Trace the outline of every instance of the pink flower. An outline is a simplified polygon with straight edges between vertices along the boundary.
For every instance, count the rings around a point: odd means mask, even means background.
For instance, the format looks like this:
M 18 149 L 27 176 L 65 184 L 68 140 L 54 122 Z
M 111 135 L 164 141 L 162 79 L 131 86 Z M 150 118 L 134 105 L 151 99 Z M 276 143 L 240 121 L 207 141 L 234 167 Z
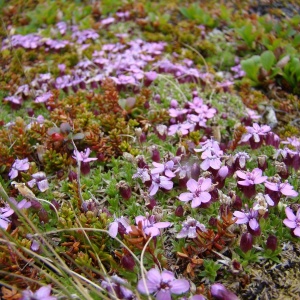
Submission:
M 7 205 L 5 206 L 0 208 L 0 228 L 3 228 L 5 231 L 8 227 L 9 222 L 10 224 L 10 220 L 7 218 L 10 217 L 14 212 L 14 210 L 9 207 L 11 206 Z
M 37 185 L 40 191 L 43 192 L 49 189 L 49 184 L 45 173 L 43 172 L 38 172 L 36 173 L 31 175 L 33 179 L 31 180 L 27 183 L 29 187 L 33 188 L 36 184 Z
M 194 124 L 187 122 L 184 123 L 180 123 L 176 124 L 170 126 L 168 130 L 168 135 L 172 135 L 172 136 L 176 134 L 176 133 L 183 136 L 188 134 L 190 130 L 192 132 L 195 126 Z
M 268 177 L 266 176 L 262 176 L 262 170 L 258 168 L 256 168 L 251 171 L 252 172 L 247 171 L 247 172 L 240 171 L 236 171 L 237 176 L 244 180 L 238 181 L 238 185 L 239 184 L 243 186 L 249 186 L 262 183 L 266 181 Z
M 233 214 L 233 216 L 237 218 L 236 224 L 249 224 L 249 227 L 254 231 L 258 231 L 260 227 L 258 221 L 257 222 L 258 215 L 258 211 L 256 210 L 250 209 L 250 211 L 248 212 L 235 211 Z
M 250 159 L 250 155 L 249 157 L 248 153 L 244 152 L 240 152 L 236 153 L 233 157 L 235 164 L 236 164 L 241 168 L 243 169 L 246 165 L 246 161 Z
M 173 183 L 169 178 L 165 176 L 161 176 L 157 174 L 153 174 L 152 177 L 152 183 L 149 189 L 149 195 L 152 196 L 156 194 L 159 188 L 162 188 L 167 190 L 171 190 L 173 187 Z
M 200 166 L 202 170 L 206 171 L 207 170 L 211 167 L 212 169 L 216 170 L 220 169 L 222 163 L 221 162 L 220 158 L 216 155 L 207 155 L 205 159 L 201 164 Z
M 34 293 L 31 290 L 27 290 L 23 291 L 21 300 L 29 300 L 33 299 L 38 300 L 56 300 L 57 298 L 53 296 L 50 296 L 52 287 L 50 286 L 52 285 L 46 285 L 48 286 L 44 286 L 39 289 Z
M 249 141 L 250 138 L 253 138 L 255 143 L 259 143 L 261 138 L 262 137 L 266 135 L 270 130 L 271 132 L 271 127 L 267 125 L 263 125 L 261 126 L 254 122 L 253 127 L 248 126 L 246 127 L 247 131 L 247 133 L 242 136 L 241 142 L 245 142 Z
M 225 286 L 219 283 L 216 283 L 211 286 L 211 294 L 215 299 L 220 300 L 238 300 L 238 297 L 232 292 L 226 289 Z
M 185 293 L 189 290 L 190 286 L 188 280 L 184 279 L 176 279 L 173 273 L 169 271 L 165 270 L 160 273 L 157 269 L 153 268 L 147 272 L 147 277 L 145 281 L 143 279 L 139 280 L 137 287 L 138 291 L 143 294 L 155 294 L 155 299 L 160 300 L 172 300 L 172 294 L 179 295 Z
M 10 180 L 11 179 L 13 179 L 17 177 L 18 175 L 18 171 L 27 171 L 29 169 L 29 165 L 28 158 L 24 158 L 26 159 L 16 159 L 9 173 Z
M 293 232 L 296 236 L 300 237 L 300 208 L 298 208 L 296 215 L 294 213 L 291 208 L 287 207 L 286 206 L 285 212 L 287 217 L 283 222 L 286 226 L 292 229 L 294 229 Z
M 172 171 L 174 167 L 174 162 L 171 160 L 163 164 L 155 162 L 151 163 L 157 168 L 152 169 L 150 172 L 152 175 L 155 174 L 164 173 L 167 177 L 172 178 L 176 176 L 174 172 Z
M 182 223 L 182 227 L 181 231 L 177 234 L 176 238 L 186 238 L 184 237 L 192 238 L 196 238 L 197 234 L 196 233 L 197 228 L 201 230 L 203 232 L 207 231 L 206 230 L 205 226 L 193 218 L 189 217 L 188 218 L 188 219 Z
M 116 294 L 118 297 L 118 299 L 127 299 L 129 300 L 134 298 L 133 294 L 134 293 L 125 287 L 127 284 L 128 286 L 128 282 L 122 278 L 116 275 L 114 275 L 109 278 L 106 279 L 101 282 L 101 286 L 105 289 L 111 294 Z
M 291 185 L 287 182 L 282 183 L 278 182 L 270 182 L 266 181 L 265 184 L 266 188 L 267 188 L 270 190 L 277 192 L 279 192 L 284 195 L 290 197 L 294 197 L 298 196 L 298 192 L 295 191 Z
M 183 193 L 179 196 L 179 200 L 186 202 L 192 200 L 192 204 L 191 207 L 193 208 L 197 207 L 201 205 L 201 203 L 206 203 L 210 201 L 211 197 L 210 193 L 208 191 L 210 188 L 212 183 L 210 178 L 199 178 L 198 182 L 191 178 L 191 179 L 188 180 L 187 184 L 187 188 L 190 192 Z
M 160 234 L 160 230 L 158 229 L 161 229 L 169 227 L 172 224 L 169 222 L 157 222 L 156 224 L 155 216 L 154 215 L 150 216 L 146 216 L 148 217 L 142 216 L 137 216 L 135 219 L 137 226 L 141 221 L 143 229 L 145 233 L 152 236 L 156 236 Z
M 121 216 L 120 218 L 116 218 L 113 222 L 109 224 L 109 227 L 108 232 L 110 236 L 114 238 L 117 236 L 119 229 L 120 225 L 121 227 L 123 226 L 125 232 L 128 233 L 131 231 L 131 226 L 130 228 L 129 222 L 125 217 Z
M 147 168 L 138 168 L 136 173 L 132 176 L 133 179 L 138 178 L 140 178 L 142 181 L 144 183 L 151 180 L 149 173 Z
M 92 151 L 88 148 L 84 150 L 86 151 L 85 152 L 81 151 L 79 152 L 78 150 L 74 150 L 74 155 L 72 157 L 77 160 L 85 163 L 88 162 L 93 161 L 98 159 L 96 158 L 89 158 L 89 156 L 91 152 Z
M 53 98 L 53 96 L 52 92 L 48 91 L 50 92 L 46 92 L 39 96 L 33 101 L 36 103 L 42 103 L 47 102 L 52 96 Z

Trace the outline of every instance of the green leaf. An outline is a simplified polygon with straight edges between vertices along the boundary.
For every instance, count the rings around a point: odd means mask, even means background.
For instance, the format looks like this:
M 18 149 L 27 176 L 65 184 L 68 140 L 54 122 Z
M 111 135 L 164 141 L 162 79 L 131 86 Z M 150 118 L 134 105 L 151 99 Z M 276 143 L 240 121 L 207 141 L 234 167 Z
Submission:
M 262 65 L 266 71 L 270 71 L 275 62 L 276 58 L 273 52 L 271 51 L 266 51 L 262 53 L 261 57 L 261 61 Z
M 242 69 L 243 69 L 248 77 L 256 83 L 258 83 L 258 75 L 259 69 L 261 65 L 261 60 L 259 56 L 255 55 L 255 56 L 241 62 Z

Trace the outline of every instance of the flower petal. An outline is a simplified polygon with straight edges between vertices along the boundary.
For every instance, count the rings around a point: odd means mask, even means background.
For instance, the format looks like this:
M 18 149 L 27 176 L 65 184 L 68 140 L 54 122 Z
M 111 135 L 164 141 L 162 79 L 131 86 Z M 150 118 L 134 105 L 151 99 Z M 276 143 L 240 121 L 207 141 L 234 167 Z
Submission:
M 197 207 L 201 204 L 201 200 L 200 197 L 197 197 L 193 199 L 191 205 L 192 208 L 196 208 Z
M 172 300 L 170 290 L 165 290 L 164 289 L 160 290 L 156 295 L 156 298 L 154 299 L 159 300 Z
M 169 222 L 158 222 L 153 225 L 153 226 L 160 229 L 162 228 L 166 228 L 170 226 L 172 224 Z
M 8 222 L 7 221 L 0 218 L 0 228 L 4 228 L 2 229 L 6 230 L 8 226 Z
M 147 235 L 156 236 L 160 235 L 160 230 L 158 228 L 154 227 L 148 227 L 144 229 L 144 231 Z
M 112 222 L 109 226 L 108 232 L 111 237 L 115 238 L 117 236 L 118 230 L 118 222 Z
M 191 193 L 186 192 L 181 194 L 180 194 L 178 198 L 179 198 L 180 201 L 184 201 L 185 202 L 189 201 L 193 199 L 193 194 Z
M 192 191 L 192 193 L 196 191 L 198 187 L 198 183 L 193 179 L 192 178 L 188 180 L 186 186 L 187 184 L 187 188 L 191 193 Z
M 171 289 L 170 289 L 172 294 L 176 294 L 177 295 L 182 294 L 188 291 L 190 287 L 189 281 L 185 279 L 175 279 L 171 284 Z
M 175 280 L 175 277 L 173 272 L 167 270 L 163 270 L 165 271 L 162 271 L 161 276 L 162 281 L 165 282 L 169 282 Z
M 255 231 L 256 230 L 259 228 L 259 224 L 257 220 L 253 218 L 253 219 L 250 220 L 249 223 L 250 228 Z
M 293 231 L 295 235 L 300 237 L 300 227 L 298 227 Z
M 44 286 L 37 290 L 34 294 L 35 297 L 33 298 L 40 299 L 46 299 L 42 297 L 48 297 L 50 295 L 51 291 L 51 285 L 46 285 L 48 286 Z
M 150 269 L 147 273 L 147 277 L 150 282 L 157 284 L 159 284 L 161 281 L 162 280 L 160 272 L 157 269 L 154 268 Z
M 294 214 L 292 209 L 288 207 L 286 207 L 285 211 L 286 215 L 289 220 L 294 221 L 296 220 L 296 218 L 295 214 Z
M 206 180 L 205 178 L 201 184 L 201 191 L 205 191 L 211 187 L 212 182 L 210 178 L 206 178 Z
M 237 172 L 236 170 L 236 174 L 239 178 L 243 179 L 246 179 L 247 178 L 247 174 L 244 172 L 238 170 Z
M 297 225 L 295 221 L 292 221 L 288 219 L 285 219 L 283 222 L 286 226 L 293 229 L 297 227 Z

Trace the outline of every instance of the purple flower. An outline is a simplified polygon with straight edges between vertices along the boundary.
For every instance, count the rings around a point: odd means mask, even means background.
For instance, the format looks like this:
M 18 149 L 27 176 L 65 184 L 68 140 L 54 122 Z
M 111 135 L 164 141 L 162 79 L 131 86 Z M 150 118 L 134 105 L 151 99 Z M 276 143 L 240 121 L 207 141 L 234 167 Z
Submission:
M 128 233 L 131 231 L 131 226 L 130 228 L 129 222 L 125 217 L 121 216 L 120 218 L 115 218 L 115 219 L 111 224 L 110 222 L 108 232 L 111 237 L 115 238 L 117 236 L 119 229 L 120 223 L 122 227 L 123 226 L 127 234 Z
M 27 199 L 24 199 L 19 202 L 16 201 L 15 198 L 11 197 L 9 199 L 10 203 L 11 203 L 16 206 L 19 210 L 23 209 L 27 209 L 27 208 L 31 207 L 31 202 L 26 200 Z
M 143 294 L 155 294 L 155 298 L 158 300 L 172 300 L 172 294 L 179 295 L 184 293 L 188 291 L 190 287 L 188 280 L 184 279 L 176 279 L 173 273 L 169 271 L 165 270 L 160 273 L 157 269 L 153 268 L 147 272 L 147 277 L 144 282 L 144 279 L 139 280 L 137 287 L 138 291 Z
M 15 108 L 18 108 L 23 102 L 22 98 L 19 96 L 13 95 L 15 96 L 9 96 L 4 98 L 4 101 L 6 101 L 10 102 L 12 106 L 15 106 Z
M 153 174 L 152 177 L 152 183 L 149 189 L 149 195 L 152 196 L 156 194 L 159 188 L 162 188 L 167 190 L 171 190 L 173 187 L 173 183 L 170 178 L 169 178 L 165 176 L 161 176 L 157 174 Z
M 35 292 L 34 293 L 30 290 L 27 290 L 23 291 L 21 300 L 33 300 L 31 299 L 38 300 L 56 300 L 57 298 L 58 297 L 50 296 L 52 287 L 50 286 L 52 285 L 48 285 L 42 287 Z
M 249 186 L 258 184 L 262 183 L 266 181 L 268 177 L 266 176 L 262 176 L 262 170 L 258 168 L 256 168 L 251 171 L 252 172 L 246 171 L 247 172 L 240 171 L 236 171 L 237 176 L 243 180 L 238 181 L 238 185 L 239 184 L 243 186 Z
M 261 118 L 261 116 L 259 115 L 257 115 L 256 111 L 252 110 L 248 108 L 246 108 L 247 116 L 252 120 L 257 120 Z
M 16 159 L 9 173 L 10 180 L 11 179 L 13 179 L 17 177 L 18 175 L 18 171 L 27 171 L 29 169 L 29 165 L 28 158 L 24 158 L 26 159 Z
M 97 158 L 89 158 L 89 156 L 91 152 L 92 151 L 88 148 L 84 150 L 86 151 L 85 152 L 81 151 L 79 152 L 78 150 L 74 150 L 74 155 L 72 157 L 78 161 L 86 163 L 89 162 L 97 160 Z
M 220 300 L 238 300 L 239 298 L 232 292 L 226 289 L 225 286 L 219 283 L 216 283 L 211 286 L 211 294 L 215 299 Z
M 52 92 L 48 91 L 50 92 L 47 92 L 37 97 L 34 101 L 36 103 L 42 103 L 47 102 L 52 96 L 53 98 L 53 96 Z
M 206 141 L 199 144 L 202 146 L 201 149 L 194 149 L 195 152 L 202 152 L 201 157 L 201 158 L 205 160 L 202 162 L 200 166 L 203 170 L 207 170 L 211 167 L 212 169 L 216 170 L 220 169 L 221 165 L 221 162 L 220 157 L 223 153 L 223 152 L 220 148 L 219 143 L 213 139 L 210 139 Z
M 235 211 L 233 214 L 233 216 L 237 218 L 236 224 L 249 224 L 249 227 L 254 231 L 258 231 L 260 227 L 258 221 L 257 222 L 258 215 L 258 211 L 251 208 L 249 212 Z
M 184 237 L 192 238 L 196 238 L 197 234 L 196 233 L 197 228 L 201 230 L 203 232 L 207 231 L 206 230 L 205 226 L 193 218 L 189 217 L 188 218 L 188 219 L 182 223 L 182 228 L 180 232 L 176 235 L 176 238 L 186 238 Z
M 279 192 L 284 195 L 290 197 L 294 197 L 298 196 L 298 192 L 297 192 L 294 190 L 292 185 L 291 185 L 287 182 L 282 183 L 278 182 L 272 182 L 266 181 L 265 184 L 266 188 L 267 188 L 272 191 Z
M 49 185 L 48 181 L 44 172 L 38 172 L 36 173 L 31 175 L 33 179 L 31 180 L 27 183 L 29 187 L 33 188 L 36 184 L 37 185 L 40 191 L 43 192 L 49 189 Z
M 109 25 L 115 22 L 115 18 L 111 17 L 108 17 L 108 18 L 101 20 L 100 24 L 101 23 L 103 25 Z
M 220 168 L 222 163 L 221 162 L 220 158 L 216 155 L 207 155 L 203 162 L 200 165 L 201 169 L 205 171 L 209 169 L 210 167 L 215 170 L 221 169 Z
M 287 207 L 286 206 L 285 212 L 287 217 L 283 222 L 286 226 L 292 229 L 294 229 L 293 232 L 296 236 L 300 237 L 300 208 L 298 208 L 296 215 L 294 213 L 291 208 Z
M 267 133 L 271 131 L 271 127 L 267 125 L 263 125 L 261 126 L 256 123 L 254 123 L 252 127 L 248 126 L 246 127 L 247 131 L 247 133 L 243 135 L 240 142 L 246 142 L 250 141 L 251 147 L 254 149 L 261 145 L 262 142 L 264 137 L 268 134 Z
M 242 169 L 244 169 L 246 165 L 246 161 L 250 159 L 250 155 L 249 157 L 248 153 L 244 152 L 240 152 L 236 153 L 233 157 L 235 165 L 236 164 Z
M 0 207 L 0 228 L 4 228 L 2 229 L 6 230 L 10 221 L 8 218 L 10 216 L 14 213 L 14 210 L 9 207 L 11 206 L 7 205 L 3 207 Z
M 156 236 L 160 234 L 160 230 L 158 229 L 161 229 L 169 227 L 172 224 L 169 222 L 158 222 L 156 223 L 154 214 L 151 216 L 146 216 L 148 217 L 142 216 L 137 216 L 135 219 L 137 226 L 141 221 L 143 229 L 145 233 L 152 236 Z
M 168 130 L 168 135 L 172 135 L 172 136 L 176 134 L 176 133 L 181 136 L 187 135 L 190 132 L 188 131 L 193 131 L 195 126 L 194 124 L 187 122 L 183 123 L 180 123 L 171 125 Z
M 56 25 L 56 26 L 58 29 L 61 35 L 64 35 L 66 33 L 67 29 L 67 24 L 65 22 L 61 21 L 62 22 L 58 22 Z
M 115 293 L 118 297 L 118 299 L 129 299 L 127 300 L 133 299 L 133 292 L 128 289 L 125 287 L 128 283 L 127 281 L 120 277 L 116 275 L 114 275 L 109 278 L 110 279 L 104 280 L 102 280 L 101 284 L 102 288 L 106 289 L 110 294 L 114 294 Z
M 172 171 L 174 167 L 174 162 L 171 160 L 163 164 L 162 164 L 154 162 L 152 163 L 156 168 L 153 169 L 149 172 L 153 175 L 154 174 L 164 173 L 167 177 L 172 178 L 176 176 L 174 172 Z
M 268 194 L 264 195 L 262 193 L 258 193 L 255 198 L 255 202 L 253 204 L 253 210 L 259 211 L 258 212 L 262 217 L 268 210 L 268 206 L 274 206 L 275 204 L 274 202 Z
M 133 179 L 138 178 L 140 178 L 142 181 L 144 183 L 151 180 L 148 170 L 149 169 L 143 168 L 138 168 L 136 173 L 132 176 Z
M 201 203 L 206 203 L 210 201 L 211 197 L 210 193 L 208 191 L 211 187 L 212 183 L 210 178 L 199 178 L 198 182 L 191 178 L 191 179 L 188 180 L 187 184 L 187 188 L 190 192 L 183 193 L 179 196 L 179 200 L 186 202 L 192 200 L 192 204 L 191 207 L 193 208 L 197 207 L 201 205 Z

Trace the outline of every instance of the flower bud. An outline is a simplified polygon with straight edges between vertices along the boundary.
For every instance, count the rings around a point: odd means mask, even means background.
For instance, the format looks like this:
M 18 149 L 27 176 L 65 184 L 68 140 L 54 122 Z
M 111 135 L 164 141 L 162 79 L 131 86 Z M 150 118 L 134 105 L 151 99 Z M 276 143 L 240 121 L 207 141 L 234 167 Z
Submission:
M 146 206 L 148 209 L 152 210 L 157 204 L 156 200 L 154 198 L 150 198 L 150 199 Z
M 50 209 L 53 210 L 54 210 L 53 206 L 58 210 L 60 207 L 60 205 L 54 198 L 51 202 L 52 205 L 50 205 Z
M 141 155 L 137 155 L 139 156 L 136 156 L 137 166 L 142 169 L 144 168 L 148 168 L 148 166 L 145 160 L 145 157 Z
M 176 152 L 176 156 L 180 156 L 186 154 L 186 150 L 184 146 L 182 145 L 180 145 Z
M 267 239 L 266 245 L 267 249 L 269 249 L 273 251 L 275 251 L 277 248 L 277 237 L 273 235 L 269 235 L 269 237 Z
M 124 181 L 120 181 L 117 185 L 117 186 L 119 190 L 119 192 L 123 199 L 126 200 L 130 199 L 131 195 L 131 187 Z
M 81 162 L 80 169 L 81 173 L 84 175 L 86 175 L 90 173 L 90 166 L 89 162 Z
M 133 258 L 130 254 L 126 254 L 128 255 L 124 255 L 121 260 L 121 265 L 126 269 L 130 271 L 133 271 L 135 264 L 135 262 Z
M 182 217 L 184 213 L 184 209 L 183 209 L 182 205 L 180 205 L 176 208 L 175 212 L 175 216 L 180 217 Z
M 211 294 L 215 299 L 220 300 L 238 300 L 238 297 L 232 292 L 226 289 L 225 286 L 219 283 L 216 283 L 211 286 Z
M 191 168 L 191 178 L 195 179 L 193 180 L 198 180 L 200 175 L 200 167 L 199 163 L 194 163 Z
M 218 221 L 217 223 L 217 218 L 213 217 L 210 217 L 209 222 L 208 220 L 209 225 L 213 227 L 217 227 Z
M 105 161 L 105 157 L 104 153 L 100 152 L 102 153 L 97 153 L 96 158 L 97 156 L 98 161 L 103 162 Z
M 156 147 L 152 147 L 151 152 L 151 158 L 153 161 L 158 163 L 159 161 L 160 163 L 160 154 L 157 148 Z
M 43 208 L 38 212 L 39 221 L 45 224 L 49 222 L 49 216 L 47 211 Z
M 36 200 L 30 200 L 31 204 L 31 206 L 33 209 L 37 209 L 37 210 L 42 208 L 42 206 L 40 202 Z
M 139 142 L 142 143 L 146 142 L 147 138 L 146 134 L 143 132 L 142 133 L 139 138 Z
M 159 94 L 156 94 L 153 99 L 155 99 L 153 100 L 160 104 L 161 102 L 161 98 Z
M 242 251 L 246 253 L 247 252 L 252 249 L 253 243 L 253 238 L 251 234 L 249 233 L 244 233 L 241 238 L 240 243 L 240 247 Z
M 69 181 L 72 181 L 77 180 L 77 173 L 73 171 L 70 171 L 68 175 Z
M 165 141 L 167 136 L 167 132 L 168 130 L 166 125 L 163 125 L 161 124 L 156 126 L 156 130 L 158 138 L 164 141 Z
M 265 155 L 260 155 L 260 157 L 259 155 L 257 159 L 258 163 L 258 168 L 259 168 L 264 171 L 266 170 L 268 166 L 267 161 L 267 156 Z

